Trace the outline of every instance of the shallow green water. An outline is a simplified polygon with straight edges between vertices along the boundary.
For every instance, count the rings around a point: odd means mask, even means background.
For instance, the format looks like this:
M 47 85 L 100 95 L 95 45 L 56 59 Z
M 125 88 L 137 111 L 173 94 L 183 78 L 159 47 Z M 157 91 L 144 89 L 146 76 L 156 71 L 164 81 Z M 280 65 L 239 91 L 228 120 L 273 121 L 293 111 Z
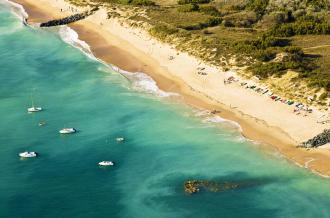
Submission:
M 274 153 L 264 152 L 257 149 L 258 145 L 248 142 L 240 136 L 239 131 L 226 122 L 212 123 L 198 115 L 190 108 L 174 103 L 162 94 L 151 94 L 141 88 L 154 88 L 151 82 L 141 75 L 132 82 L 98 62 L 89 58 L 77 49 L 65 43 L 56 33 L 23 26 L 19 18 L 12 14 L 10 9 L 0 1 L 0 159 L 0 217 L 151 217 L 300 217 L 328 217 L 330 212 L 330 181 L 314 175 L 286 161 Z M 251 182 L 255 185 L 246 188 L 217 193 L 204 191 L 192 196 L 186 195 L 183 190 L 183 182 L 188 179 L 209 179 L 221 182 Z M 21 160 L 16 154 L 25 150 L 39 151 L 40 155 L 37 159 Z M 25 109 L 31 105 L 31 94 L 36 104 L 42 106 L 45 110 L 36 114 L 28 114 Z M 76 135 L 60 136 L 57 131 L 65 126 L 71 126 L 80 130 Z M 116 162 L 115 168 L 98 168 L 97 163 L 102 160 L 112 160 Z M 126 141 L 120 144 L 114 140 L 119 136 L 125 137 Z M 46 121 L 46 125 L 42 127 L 37 126 L 39 121 Z

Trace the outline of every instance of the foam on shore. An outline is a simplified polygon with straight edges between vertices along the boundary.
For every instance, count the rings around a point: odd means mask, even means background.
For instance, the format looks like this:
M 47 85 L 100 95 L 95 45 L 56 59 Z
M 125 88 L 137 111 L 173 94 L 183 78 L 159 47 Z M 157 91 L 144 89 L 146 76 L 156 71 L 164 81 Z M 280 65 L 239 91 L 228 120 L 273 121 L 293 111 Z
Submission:
M 155 95 L 159 97 L 167 97 L 172 95 L 175 93 L 168 93 L 160 90 L 155 81 L 151 77 L 146 74 L 142 72 L 131 72 L 125 71 L 115 66 L 110 65 L 99 59 L 95 57 L 91 50 L 89 45 L 84 41 L 80 40 L 78 33 L 71 28 L 65 25 L 59 28 L 58 32 L 60 36 L 63 41 L 78 49 L 90 58 L 101 63 L 124 76 L 130 81 L 133 88 L 139 91 L 146 92 L 146 93 Z
M 158 97 L 168 97 L 172 95 L 176 95 L 173 93 L 166 92 L 160 89 L 157 85 L 155 80 L 154 80 L 148 75 L 142 72 L 131 72 L 125 71 L 117 67 L 113 66 L 112 65 L 112 69 L 117 72 L 121 74 L 128 79 L 131 83 L 133 89 L 157 96 Z
M 20 19 L 20 22 L 15 22 L 15 25 L 11 25 L 11 28 L 4 28 L 0 27 L 0 35 L 6 35 L 11 34 L 18 31 L 22 29 L 24 25 L 22 24 L 26 23 L 26 18 L 27 20 L 28 15 L 22 6 L 16 3 L 15 3 L 5 0 L 4 1 L 0 0 L 0 5 L 4 5 L 4 7 L 8 7 L 10 10 L 10 12 L 18 18 Z
M 85 54 L 85 55 L 94 60 L 98 60 L 93 54 L 89 46 L 86 42 L 79 39 L 79 37 L 78 33 L 69 27 L 65 25 L 66 26 L 60 26 L 58 32 L 62 40 L 68 44 L 78 49 Z
M 19 4 L 6 0 L 4 0 L 3 3 L 4 3 L 12 8 L 12 10 L 11 10 L 15 16 L 16 16 L 22 20 L 22 22 L 25 22 L 25 19 L 29 18 L 28 17 L 28 15 L 23 6 Z

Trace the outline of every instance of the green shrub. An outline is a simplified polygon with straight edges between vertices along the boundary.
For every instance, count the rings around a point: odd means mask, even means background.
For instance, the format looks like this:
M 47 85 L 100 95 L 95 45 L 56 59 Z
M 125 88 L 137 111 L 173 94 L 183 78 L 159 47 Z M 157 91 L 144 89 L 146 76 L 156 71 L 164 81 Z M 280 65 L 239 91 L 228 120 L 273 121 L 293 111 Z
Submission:
M 203 4 L 210 3 L 211 0 L 178 0 L 178 4 L 182 5 L 185 4 Z
M 287 68 L 286 68 L 285 64 L 281 63 L 276 63 L 272 62 L 266 63 L 259 62 L 248 68 L 255 74 L 253 75 L 255 75 L 262 79 L 266 78 L 270 76 L 275 75 L 279 76 L 282 75 Z
M 251 47 L 253 51 L 254 50 L 261 49 L 266 49 L 270 47 L 282 47 L 287 46 L 291 43 L 290 42 L 288 39 L 280 38 L 269 36 L 263 35 L 263 36 L 257 39 L 243 41 L 243 43 Z M 240 43 L 242 43 L 241 41 Z
M 268 48 L 264 50 L 259 50 L 253 55 L 259 60 L 265 62 L 269 61 L 275 58 L 276 56 L 276 50 L 275 50 L 271 48 Z
M 324 92 L 326 93 L 322 93 L 319 97 L 319 100 L 322 101 L 326 100 L 328 97 L 328 93 Z
M 256 12 L 257 15 L 259 19 L 265 14 L 266 9 L 268 5 L 269 0 L 249 0 L 248 5 L 247 3 L 246 8 L 255 12 Z
M 230 20 L 227 19 L 223 21 L 223 25 L 226 27 L 234 27 L 235 26 L 233 22 Z
M 180 25 L 177 27 L 187 30 L 199 30 L 209 27 L 211 27 L 219 25 L 222 21 L 222 19 L 220 18 L 209 18 L 206 22 L 202 23 L 187 25 Z
M 199 6 L 196 4 L 184 4 L 186 5 L 181 5 L 178 9 L 179 12 L 188 12 L 197 11 L 199 10 Z
M 206 5 L 202 5 L 199 7 L 199 11 L 205 14 L 213 16 L 221 16 L 221 14 L 214 6 Z
M 149 0 L 132 0 L 130 4 L 135 5 L 150 6 L 154 6 L 155 4 L 153 1 Z
M 117 2 L 121 4 L 135 5 L 144 6 L 153 6 L 156 4 L 153 1 L 149 0 L 118 0 Z
M 160 39 L 164 39 L 168 36 L 173 34 L 178 33 L 178 29 L 172 27 L 168 25 L 157 25 L 155 26 L 149 30 L 149 33 L 153 36 Z
M 324 9 L 328 9 L 330 8 L 330 4 L 328 0 L 307 0 L 307 4 L 310 5 L 318 7 Z
M 289 23 L 280 25 L 276 25 L 268 31 L 268 35 L 270 35 L 282 37 L 290 37 L 296 35 L 306 35 L 311 34 L 313 35 L 330 34 L 330 24 L 326 22 L 318 23 L 320 22 L 310 21 L 303 21 L 301 22 Z

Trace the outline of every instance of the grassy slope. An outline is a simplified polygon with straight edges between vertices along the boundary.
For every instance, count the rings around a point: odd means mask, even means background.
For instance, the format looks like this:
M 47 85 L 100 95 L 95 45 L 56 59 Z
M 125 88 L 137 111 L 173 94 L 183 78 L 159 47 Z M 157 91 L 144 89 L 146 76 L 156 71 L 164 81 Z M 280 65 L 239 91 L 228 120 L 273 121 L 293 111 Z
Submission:
M 148 4 L 150 0 L 133 0 L 129 4 L 128 0 L 91 0 L 95 2 L 104 2 L 128 9 L 136 8 L 129 18 L 133 21 L 142 21 L 151 25 L 150 33 L 161 40 L 173 44 L 179 49 L 190 53 L 213 64 L 226 68 L 230 68 L 230 60 L 236 59 L 236 65 L 250 66 L 249 71 L 245 71 L 245 75 L 250 76 L 257 75 L 264 82 L 270 85 L 277 91 L 290 97 L 304 101 L 309 96 L 315 96 L 315 103 L 328 108 L 330 97 L 330 35 L 321 35 L 313 33 L 308 35 L 284 36 L 276 36 L 278 30 L 271 32 L 273 28 L 299 24 L 298 27 L 305 25 L 307 19 L 319 19 L 316 23 L 325 23 L 330 22 L 330 0 L 222 0 L 214 0 L 206 4 L 198 4 L 198 9 L 189 5 L 179 5 L 176 0 L 152 0 L 157 6 L 142 6 L 137 4 Z M 275 57 L 284 54 L 286 58 L 277 62 Z M 318 98 L 324 93 L 322 99 Z M 291 70 L 298 72 L 293 74 Z M 288 87 L 284 90 L 280 87 Z

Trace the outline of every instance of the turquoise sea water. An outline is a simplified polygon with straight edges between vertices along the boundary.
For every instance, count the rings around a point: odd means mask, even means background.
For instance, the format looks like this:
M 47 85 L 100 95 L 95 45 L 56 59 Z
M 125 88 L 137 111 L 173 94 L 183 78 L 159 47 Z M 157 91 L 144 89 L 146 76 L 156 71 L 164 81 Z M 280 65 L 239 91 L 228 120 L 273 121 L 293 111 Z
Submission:
M 219 217 L 330 217 L 330 181 L 317 176 L 288 162 L 273 152 L 267 152 L 257 149 L 258 145 L 244 140 L 236 129 L 228 128 L 229 124 L 225 122 L 213 123 L 198 115 L 192 109 L 176 103 L 164 97 L 141 90 L 153 85 L 141 75 L 131 81 L 98 62 L 88 57 L 72 46 L 65 43 L 55 31 L 47 31 L 24 26 L 19 18 L 12 13 L 10 8 L 0 3 L 0 174 L 0 217 L 131 217 L 135 218 L 180 217 L 200 218 Z M 217 193 L 204 191 L 192 196 L 186 195 L 183 190 L 183 182 L 188 179 L 206 179 L 221 182 L 253 183 L 249 187 Z M 16 154 L 25 150 L 40 152 L 39 158 L 22 160 Z M 76 127 L 79 131 L 76 135 L 60 136 L 57 131 L 65 126 Z M 46 109 L 36 114 L 29 114 L 25 111 L 31 104 L 31 94 L 36 104 Z M 103 160 L 112 160 L 116 162 L 116 166 L 109 168 L 99 168 L 97 163 Z M 114 140 L 119 136 L 125 137 L 126 141 L 120 144 Z M 45 121 L 46 125 L 42 127 L 37 126 L 39 121 Z

